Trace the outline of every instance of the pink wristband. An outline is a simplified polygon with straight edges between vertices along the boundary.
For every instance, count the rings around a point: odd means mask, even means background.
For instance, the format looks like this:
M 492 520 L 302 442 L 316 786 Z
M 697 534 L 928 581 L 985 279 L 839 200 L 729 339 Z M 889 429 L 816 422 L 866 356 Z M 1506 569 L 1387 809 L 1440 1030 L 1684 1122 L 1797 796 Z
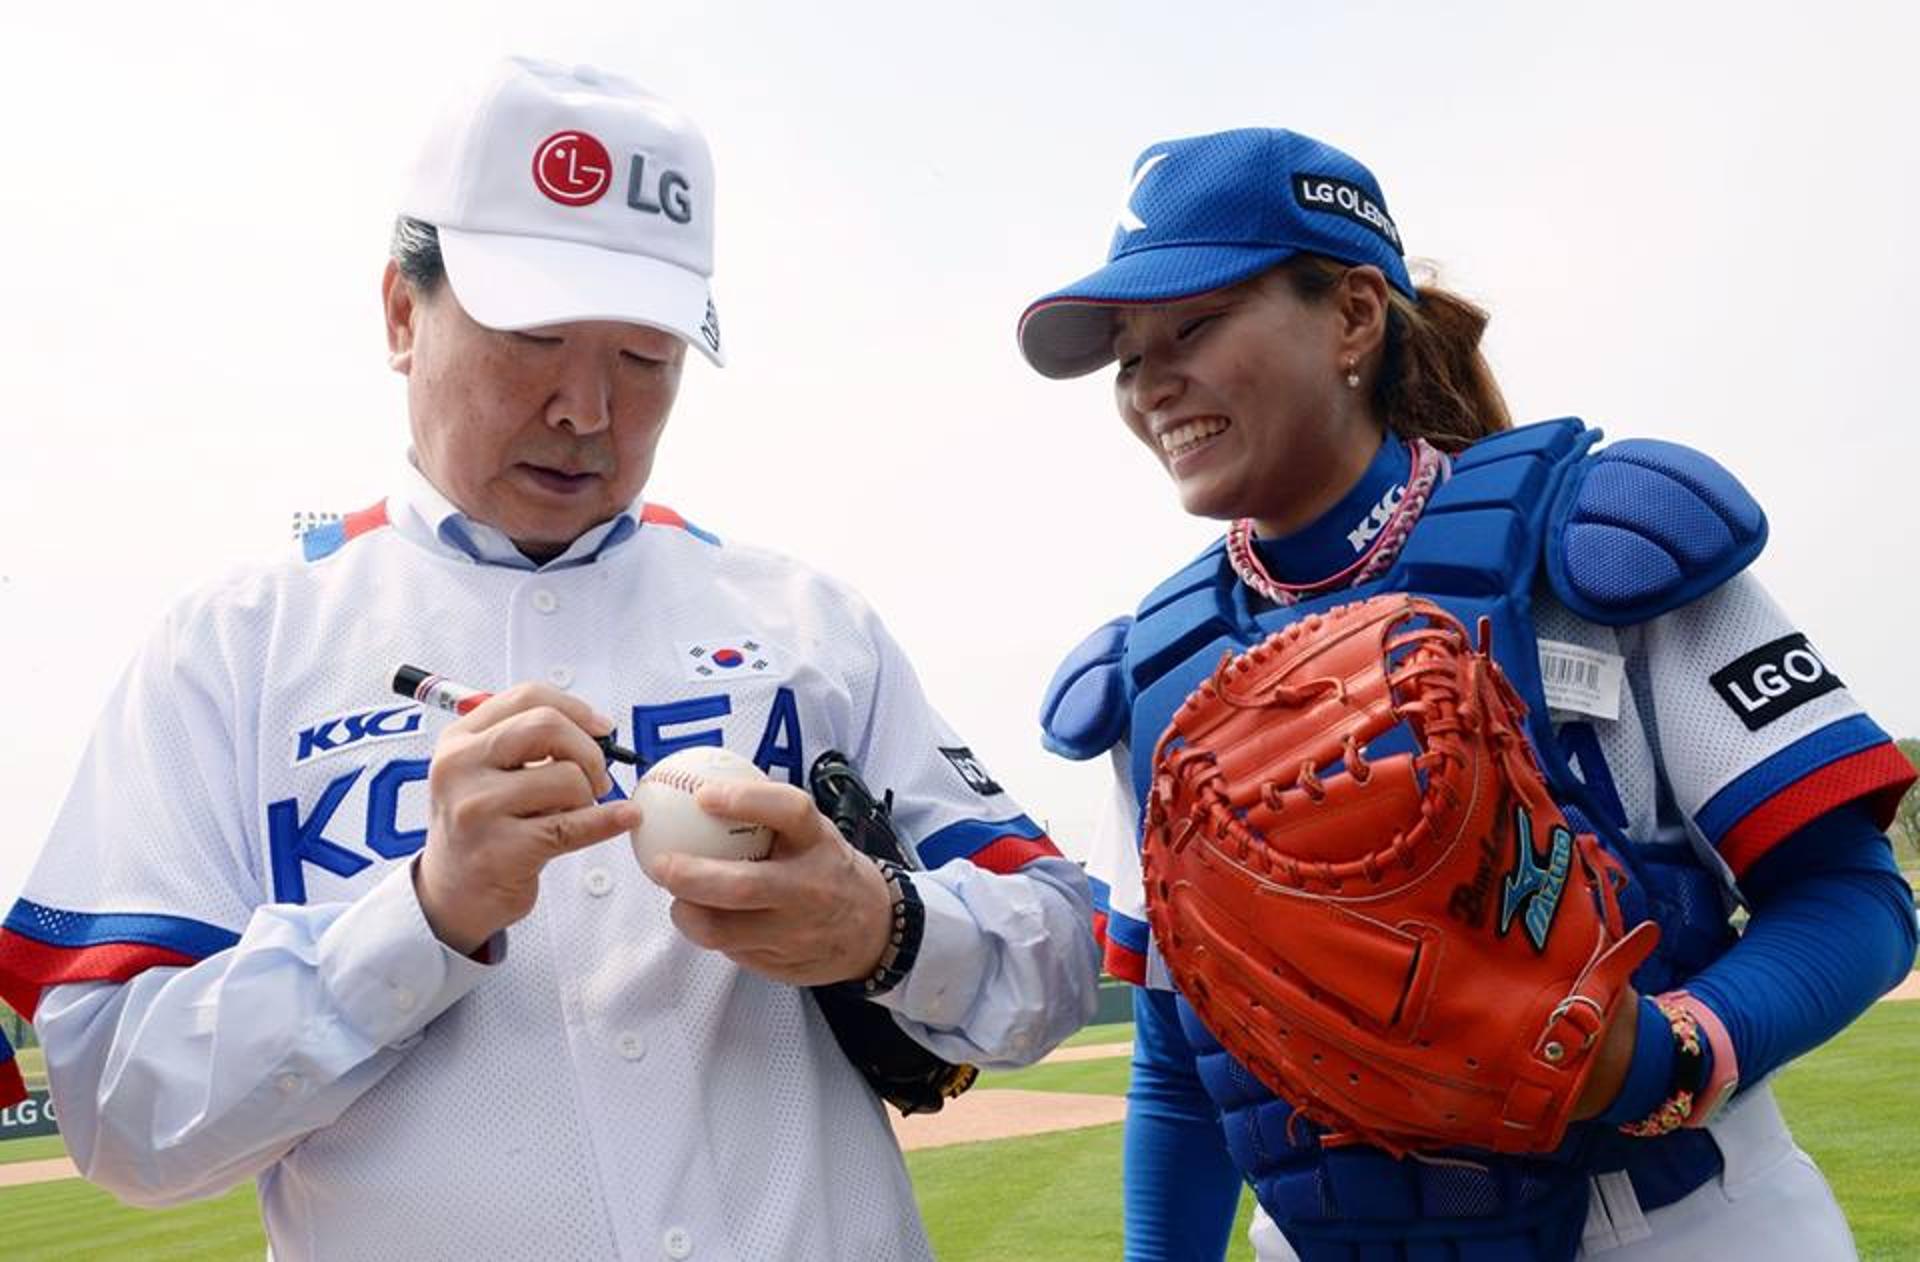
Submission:
M 1712 1067 L 1706 1084 L 1700 1089 L 1683 1125 L 1696 1128 L 1705 1127 L 1714 1119 L 1739 1085 L 1737 1055 L 1726 1027 L 1714 1011 L 1701 1000 L 1683 989 L 1663 993 L 1658 999 L 1675 1005 L 1693 1017 L 1712 1054 Z

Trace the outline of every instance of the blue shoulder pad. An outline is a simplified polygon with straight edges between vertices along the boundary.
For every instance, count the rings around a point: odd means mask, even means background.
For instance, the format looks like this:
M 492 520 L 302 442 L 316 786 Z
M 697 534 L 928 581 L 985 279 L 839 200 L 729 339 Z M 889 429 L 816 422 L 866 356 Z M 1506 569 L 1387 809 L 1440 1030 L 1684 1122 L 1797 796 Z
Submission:
M 1557 498 L 1549 525 L 1546 551 L 1547 573 L 1555 594 L 1577 615 L 1600 624 L 1620 626 L 1648 621 L 1710 592 L 1744 569 L 1761 551 L 1768 535 L 1765 514 L 1743 485 L 1715 460 L 1691 448 L 1659 440 L 1631 439 L 1607 446 L 1572 470 Z
M 1040 714 L 1045 749 L 1073 760 L 1088 760 L 1108 751 L 1125 736 L 1129 717 L 1123 662 L 1127 635 L 1134 621 L 1131 616 L 1121 616 L 1102 625 L 1070 653 L 1056 671 L 1046 691 Z

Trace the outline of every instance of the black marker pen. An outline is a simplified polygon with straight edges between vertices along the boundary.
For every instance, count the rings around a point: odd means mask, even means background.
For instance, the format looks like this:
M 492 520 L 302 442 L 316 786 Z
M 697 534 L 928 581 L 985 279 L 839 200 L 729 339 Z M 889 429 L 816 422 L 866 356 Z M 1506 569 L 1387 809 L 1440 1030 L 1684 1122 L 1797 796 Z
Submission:
M 393 691 L 412 700 L 458 715 L 465 715 L 489 699 L 492 693 L 453 681 L 415 666 L 402 665 L 396 669 L 392 679 Z M 617 744 L 611 734 L 593 738 L 608 760 L 622 762 L 639 768 L 643 762 L 635 752 Z

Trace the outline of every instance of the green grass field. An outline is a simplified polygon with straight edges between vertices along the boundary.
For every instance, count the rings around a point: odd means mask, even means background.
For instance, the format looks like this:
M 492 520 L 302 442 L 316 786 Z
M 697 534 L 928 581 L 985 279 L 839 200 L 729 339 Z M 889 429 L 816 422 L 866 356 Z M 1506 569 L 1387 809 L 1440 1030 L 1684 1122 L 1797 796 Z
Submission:
M 265 1243 L 251 1185 L 216 1199 L 165 1211 L 126 1209 L 107 1194 L 77 1179 L 20 1188 L 0 1189 L 0 1234 L 8 1262 L 106 1262 L 110 1259 L 175 1260 L 179 1262 L 259 1262 L 265 1255 Z
M 55 1134 L 12 1140 L 0 1144 L 0 1165 L 26 1161 L 35 1161 L 65 1155 L 65 1148 L 61 1137 Z
M 1920 1256 L 1920 1174 L 1920 1059 L 1920 1003 L 1878 1005 L 1840 1038 L 1779 1075 L 1774 1085 L 1800 1143 L 1821 1163 L 1853 1225 L 1864 1262 L 1905 1262 Z M 1116 1124 L 1077 1131 L 914 1152 L 907 1157 L 937 1254 L 945 1262 L 1111 1260 L 1120 1253 L 1120 1127 Z M 258 1262 L 264 1248 L 251 1187 L 196 1205 L 159 1212 L 126 1209 L 87 1184 L 71 1181 L 0 1190 L 0 1251 L 9 1262 L 137 1258 L 159 1262 Z M 1127 1061 L 1113 1058 L 1044 1066 L 984 1076 L 982 1086 L 1124 1093 Z M 1082 1032 L 1079 1043 L 1121 1042 L 1129 1028 L 1113 1025 Z M 1230 1259 L 1243 1262 L 1251 1257 L 1243 1232 L 1249 1205 L 1244 1201 Z M 0 1161 L 14 1159 L 9 1148 L 43 1143 L 28 1139 L 0 1147 Z
M 1920 1001 L 1877 1005 L 1838 1039 L 1782 1071 L 1773 1084 L 1797 1141 L 1820 1164 L 1848 1216 L 1864 1259 L 1908 1262 L 1920 1257 Z
M 1125 1056 L 1036 1066 L 1025 1069 L 984 1074 L 980 1082 L 981 1087 L 1125 1095 L 1131 1066 Z
M 956 1146 L 907 1154 L 936 1257 L 945 1262 L 1111 1262 L 1121 1256 L 1120 1178 L 1121 1126 L 1116 1124 L 1023 1139 Z M 1252 1209 L 1251 1196 L 1243 1196 L 1228 1262 L 1252 1262 L 1245 1231 Z
M 37 1047 L 15 1048 L 15 1060 L 28 1086 L 35 1089 L 44 1089 L 46 1084 L 45 1073 L 44 1050 Z
M 1122 1022 L 1086 1026 L 1060 1044 L 1065 1047 L 1130 1042 L 1132 1037 L 1132 1022 Z

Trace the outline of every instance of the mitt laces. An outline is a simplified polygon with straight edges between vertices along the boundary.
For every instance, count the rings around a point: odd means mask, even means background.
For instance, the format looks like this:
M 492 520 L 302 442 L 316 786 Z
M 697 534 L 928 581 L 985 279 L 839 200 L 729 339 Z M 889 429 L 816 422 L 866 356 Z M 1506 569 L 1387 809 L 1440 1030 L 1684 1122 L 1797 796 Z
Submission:
M 1386 635 L 1382 649 L 1394 717 L 1415 725 L 1420 750 L 1412 763 L 1452 810 L 1461 806 L 1460 794 L 1445 773 L 1448 763 L 1468 764 L 1467 736 L 1490 736 L 1497 756 L 1509 761 L 1530 756 L 1515 730 L 1485 720 L 1483 686 L 1501 681 L 1487 672 L 1486 643 L 1478 649 L 1459 626 L 1416 619 L 1403 621 Z M 1270 850 L 1230 802 L 1214 752 L 1204 747 L 1166 748 L 1163 767 L 1199 807 L 1178 824 L 1171 844 L 1176 851 L 1203 834 L 1238 857 L 1293 884 L 1315 882 L 1334 887 L 1357 875 L 1376 882 L 1388 867 L 1413 868 L 1425 839 L 1433 837 L 1438 802 L 1422 801 L 1420 821 L 1399 832 L 1383 847 L 1344 861 L 1302 860 Z M 1272 707 L 1295 709 L 1332 697 L 1347 704 L 1351 692 L 1347 680 L 1330 674 L 1293 683 L 1271 679 L 1268 667 L 1291 639 L 1285 633 L 1236 657 L 1224 654 L 1208 682 L 1221 703 L 1239 711 Z M 1314 804 L 1327 800 L 1327 772 L 1336 765 L 1356 784 L 1366 786 L 1374 775 L 1366 750 L 1367 735 L 1350 731 L 1341 738 L 1337 759 L 1303 758 L 1291 774 L 1261 781 L 1256 800 L 1272 813 L 1288 810 L 1288 796 L 1296 791 Z M 1286 631 L 1311 629 L 1296 623 Z
M 1269 653 L 1263 645 L 1238 658 L 1224 653 L 1209 681 L 1223 703 L 1238 710 L 1278 705 L 1290 708 L 1299 708 L 1330 694 L 1343 703 L 1348 697 L 1345 681 L 1335 676 L 1315 677 L 1294 685 L 1279 681 L 1249 684 L 1245 691 L 1235 687 L 1235 676 L 1248 674 L 1254 665 L 1263 664 Z
M 1404 630 L 1389 639 L 1386 650 L 1389 662 L 1399 663 L 1388 671 L 1388 684 L 1396 700 L 1395 711 L 1400 718 L 1417 722 L 1423 752 L 1415 758 L 1415 767 L 1427 774 L 1444 770 L 1449 761 L 1465 762 L 1459 734 L 1479 729 L 1476 711 L 1464 702 L 1461 689 L 1463 678 L 1454 658 L 1469 649 L 1450 628 L 1430 624 Z M 1443 779 L 1439 784 L 1443 791 L 1452 792 Z

